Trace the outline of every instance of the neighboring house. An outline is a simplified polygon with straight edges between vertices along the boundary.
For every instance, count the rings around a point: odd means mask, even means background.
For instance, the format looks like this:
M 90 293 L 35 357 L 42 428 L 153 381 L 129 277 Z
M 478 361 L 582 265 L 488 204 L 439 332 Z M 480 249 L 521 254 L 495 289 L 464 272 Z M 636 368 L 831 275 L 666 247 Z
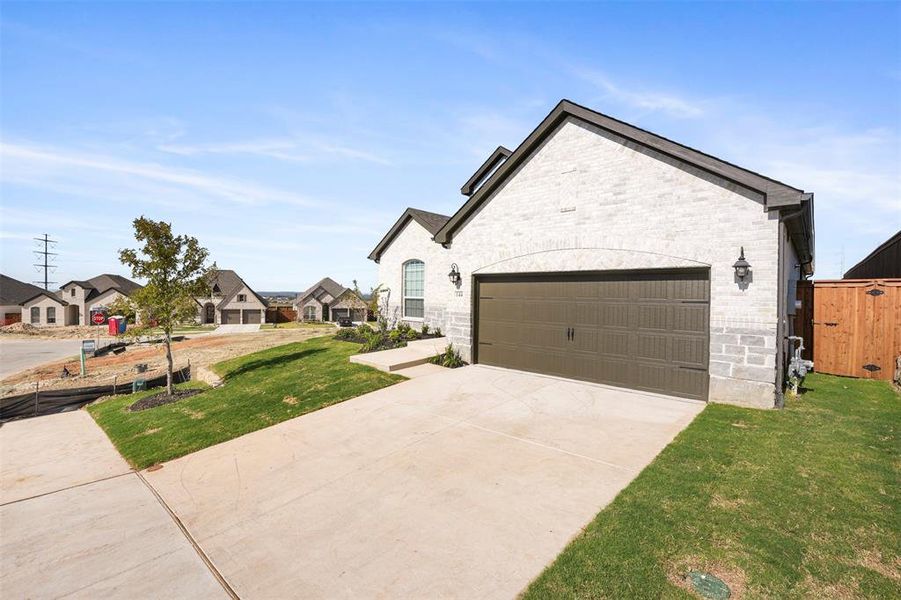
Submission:
M 198 305 L 198 322 L 206 324 L 260 324 L 265 322 L 266 300 L 248 286 L 234 270 L 218 270 L 210 282 L 209 295 L 194 298 Z
M 440 327 L 468 361 L 691 398 L 765 407 L 781 404 L 795 282 L 813 274 L 813 195 L 564 100 L 560 103 L 513 152 L 500 147 L 460 190 L 469 198 L 450 218 L 408 208 L 368 257 L 379 264 L 379 280 L 389 297 L 387 318 Z M 743 279 L 735 267 L 741 253 L 751 268 Z
M 294 307 L 298 315 L 298 320 L 307 321 L 336 321 L 342 317 L 349 317 L 354 321 L 365 321 L 367 316 L 367 306 L 365 302 L 354 290 L 344 287 L 327 276 L 296 297 Z
M 68 304 L 52 293 L 34 285 L 0 274 L 0 315 L 2 315 L 4 325 L 20 322 L 28 323 L 35 326 L 60 326 L 65 324 L 65 314 Z
M 66 308 L 65 325 L 90 325 L 92 311 L 106 311 L 107 307 L 121 297 L 128 297 L 143 287 L 138 283 L 119 275 L 104 274 L 85 280 L 73 280 L 63 285 L 58 293 L 59 297 L 70 305 Z
M 899 231 L 845 273 L 842 279 L 868 279 L 901 278 L 901 231 Z

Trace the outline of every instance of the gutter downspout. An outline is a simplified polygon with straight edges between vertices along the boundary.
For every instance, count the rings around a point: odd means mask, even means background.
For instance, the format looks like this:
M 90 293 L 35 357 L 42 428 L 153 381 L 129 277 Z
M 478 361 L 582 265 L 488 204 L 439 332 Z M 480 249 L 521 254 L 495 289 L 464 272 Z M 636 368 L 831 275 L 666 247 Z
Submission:
M 784 256 L 787 231 L 786 222 L 802 216 L 806 210 L 802 208 L 788 215 L 784 215 L 780 212 L 779 226 L 777 278 L 777 311 L 778 315 L 777 326 L 776 380 L 775 393 L 775 408 L 784 409 L 784 395 L 783 388 L 785 380 L 785 361 L 787 337 L 786 332 L 787 323 L 786 296 L 786 286 Z

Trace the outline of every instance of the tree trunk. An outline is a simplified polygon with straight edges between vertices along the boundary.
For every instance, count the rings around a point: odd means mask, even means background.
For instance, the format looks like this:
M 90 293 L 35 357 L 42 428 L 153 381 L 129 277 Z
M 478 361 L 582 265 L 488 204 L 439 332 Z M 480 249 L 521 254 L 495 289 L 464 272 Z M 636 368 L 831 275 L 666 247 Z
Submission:
M 167 382 L 166 380 L 167 393 L 170 397 L 173 393 L 173 360 L 171 348 L 171 333 L 167 331 L 165 335 L 166 354 L 167 362 Z

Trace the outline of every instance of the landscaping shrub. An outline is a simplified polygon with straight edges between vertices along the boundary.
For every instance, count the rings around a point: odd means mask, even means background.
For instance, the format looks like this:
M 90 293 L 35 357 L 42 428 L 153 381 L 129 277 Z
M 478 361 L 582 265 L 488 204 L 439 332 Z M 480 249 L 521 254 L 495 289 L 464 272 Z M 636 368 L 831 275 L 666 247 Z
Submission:
M 443 353 L 437 355 L 428 360 L 430 363 L 449 368 L 458 368 L 466 365 L 467 364 L 462 358 L 459 352 L 454 348 L 452 344 L 448 344 Z

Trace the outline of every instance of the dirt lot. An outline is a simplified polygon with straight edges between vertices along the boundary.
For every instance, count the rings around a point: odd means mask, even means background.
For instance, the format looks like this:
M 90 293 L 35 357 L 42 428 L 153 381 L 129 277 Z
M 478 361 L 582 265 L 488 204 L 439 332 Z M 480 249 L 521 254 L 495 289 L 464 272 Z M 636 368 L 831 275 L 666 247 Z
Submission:
M 77 360 L 63 360 L 14 375 L 0 381 L 0 396 L 20 394 L 34 389 L 35 382 L 40 381 L 40 389 L 77 387 L 112 384 L 114 380 L 124 384 L 131 382 L 136 377 L 135 364 L 142 363 L 148 364 L 147 379 L 165 371 L 165 349 L 163 344 L 136 344 L 128 346 L 125 352 L 118 355 L 111 354 L 87 360 L 87 376 L 79 377 L 80 368 Z M 203 335 L 173 343 L 173 353 L 177 369 L 185 366 L 190 362 L 191 367 L 205 367 L 227 359 L 275 346 L 333 333 L 336 329 L 331 325 L 326 325 L 321 328 L 285 329 L 264 330 L 256 333 L 233 335 Z M 64 367 L 75 376 L 64 379 L 60 377 Z
M 101 340 L 113 339 L 107 333 L 107 326 L 71 326 L 49 327 L 36 327 L 26 323 L 16 323 L 8 326 L 0 326 L 0 335 L 10 338 L 31 339 L 35 337 L 53 339 L 97 339 L 99 331 Z

